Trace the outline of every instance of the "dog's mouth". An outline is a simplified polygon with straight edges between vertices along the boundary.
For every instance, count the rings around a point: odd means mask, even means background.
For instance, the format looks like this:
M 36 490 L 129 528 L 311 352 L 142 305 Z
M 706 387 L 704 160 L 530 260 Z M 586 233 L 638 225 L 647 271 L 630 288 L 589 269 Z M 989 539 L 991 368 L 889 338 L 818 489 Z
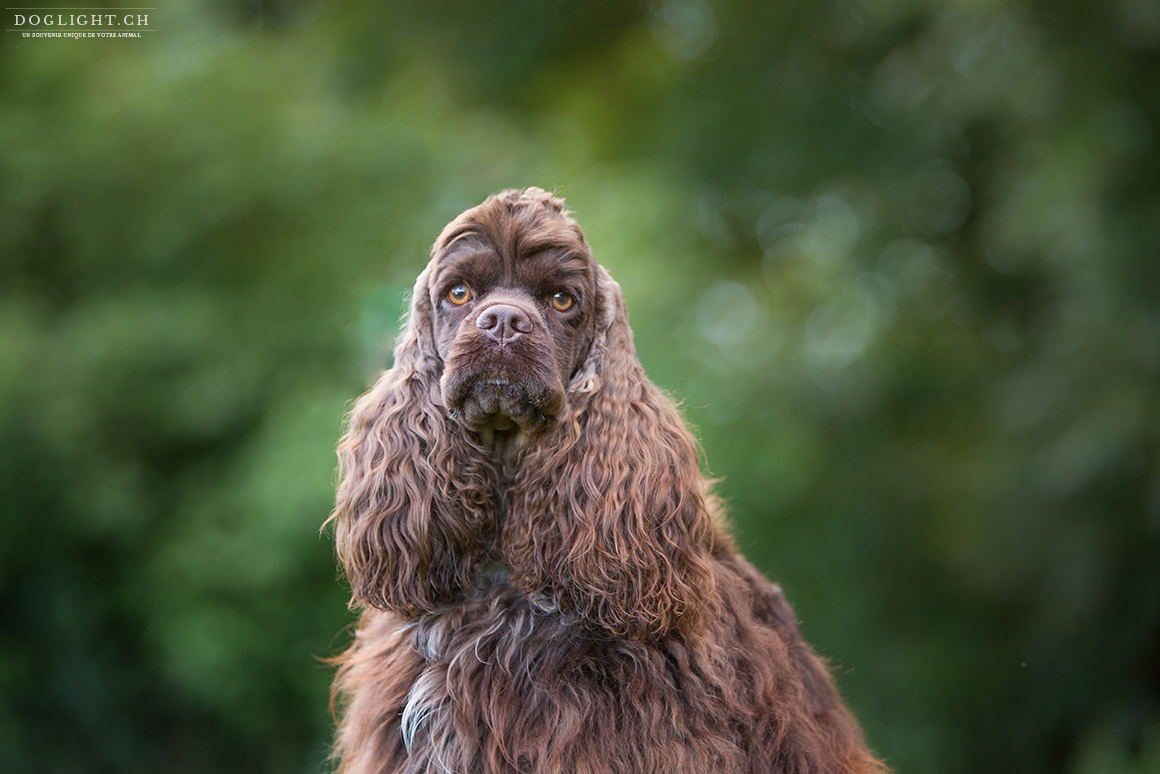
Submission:
M 452 416 L 474 431 L 489 434 L 514 430 L 530 433 L 552 424 L 564 401 L 562 390 L 545 385 L 530 384 L 506 366 L 486 366 L 464 373 L 460 370 L 445 372 L 443 390 L 445 403 Z

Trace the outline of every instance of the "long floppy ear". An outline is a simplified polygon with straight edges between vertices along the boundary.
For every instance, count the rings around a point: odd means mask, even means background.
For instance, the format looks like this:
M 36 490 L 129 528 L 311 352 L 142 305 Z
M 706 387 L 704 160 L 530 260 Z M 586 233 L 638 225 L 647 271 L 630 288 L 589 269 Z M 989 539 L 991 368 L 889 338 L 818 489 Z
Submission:
M 707 505 L 706 483 L 699 470 L 696 443 L 672 402 L 647 379 L 637 358 L 620 289 L 603 268 L 598 268 L 597 334 L 587 359 L 568 385 L 567 404 L 556 428 L 529 449 L 519 464 L 504 523 L 502 546 L 517 588 L 620 636 L 643 639 L 692 629 L 714 594 L 708 559 L 716 536 Z
M 417 278 L 407 327 L 395 349 L 394 364 L 353 407 L 346 432 L 338 447 L 340 482 L 331 519 L 335 525 L 336 550 L 352 587 L 353 602 L 412 615 L 429 611 L 451 600 L 472 583 L 475 563 L 492 532 L 495 512 L 494 474 L 481 460 L 487 458 L 463 429 L 448 420 L 440 399 L 439 382 L 442 364 L 434 345 L 428 286 L 429 267 Z

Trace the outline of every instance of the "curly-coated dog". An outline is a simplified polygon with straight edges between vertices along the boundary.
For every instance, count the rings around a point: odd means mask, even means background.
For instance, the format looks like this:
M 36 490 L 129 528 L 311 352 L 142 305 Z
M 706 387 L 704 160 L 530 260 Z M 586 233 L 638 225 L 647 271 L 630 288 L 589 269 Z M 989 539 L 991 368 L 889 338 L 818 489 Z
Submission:
M 395 351 L 394 364 L 356 404 L 339 448 L 341 482 L 333 515 L 337 550 L 362 616 L 352 645 L 341 658 L 333 695 L 340 715 L 335 755 L 344 774 L 552 772 L 583 774 L 835 773 L 882 772 L 820 660 L 803 640 L 783 594 L 739 555 L 718 518 L 720 509 L 699 469 L 697 445 L 672 402 L 647 379 L 637 358 L 619 286 L 596 261 L 562 200 L 538 188 L 500 193 L 460 215 L 442 231 L 415 286 L 408 323 Z

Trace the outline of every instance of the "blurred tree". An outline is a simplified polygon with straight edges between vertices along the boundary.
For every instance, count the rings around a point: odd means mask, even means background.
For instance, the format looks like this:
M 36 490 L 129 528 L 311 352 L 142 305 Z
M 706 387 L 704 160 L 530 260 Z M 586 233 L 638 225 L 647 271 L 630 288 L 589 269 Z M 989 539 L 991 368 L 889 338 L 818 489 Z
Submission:
M 0 771 L 316 771 L 326 765 L 328 670 L 316 660 L 341 648 L 345 596 L 319 526 L 332 499 L 332 452 L 344 407 L 385 363 L 403 297 L 441 225 L 460 210 L 503 186 L 560 186 L 602 261 L 624 285 L 646 369 L 685 402 L 749 554 L 788 590 L 812 642 L 840 665 L 840 682 L 876 747 L 899 771 L 1140 772 L 1156 770 L 1160 746 L 1160 260 L 1160 5 L 1152 0 L 1006 4 L 835 0 L 821 4 L 680 0 L 648 4 L 502 2 L 407 4 L 180 2 L 154 12 L 157 33 L 141 41 L 8 39 L 0 58 L 0 501 Z

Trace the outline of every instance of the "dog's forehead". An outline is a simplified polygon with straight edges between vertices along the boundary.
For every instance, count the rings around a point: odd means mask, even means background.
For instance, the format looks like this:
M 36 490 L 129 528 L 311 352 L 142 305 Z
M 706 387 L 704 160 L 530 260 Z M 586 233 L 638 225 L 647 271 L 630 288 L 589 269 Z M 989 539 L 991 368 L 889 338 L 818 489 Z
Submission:
M 585 286 L 594 281 L 595 263 L 582 239 L 577 239 L 566 229 L 535 229 L 522 233 L 499 235 L 483 230 L 467 230 L 445 245 L 440 255 L 436 255 L 436 284 L 443 284 L 451 278 L 486 286 L 505 285 L 539 286 L 547 282 L 552 282 Z

